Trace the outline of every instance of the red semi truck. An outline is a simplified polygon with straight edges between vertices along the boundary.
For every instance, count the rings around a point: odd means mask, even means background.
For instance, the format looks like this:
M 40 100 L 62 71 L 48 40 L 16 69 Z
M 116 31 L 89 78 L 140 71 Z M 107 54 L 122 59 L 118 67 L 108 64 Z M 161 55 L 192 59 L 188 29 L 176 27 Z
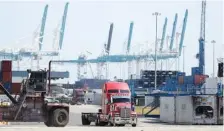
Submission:
M 131 93 L 129 88 L 127 84 L 123 82 L 107 82 L 103 85 L 102 90 L 101 109 L 98 110 L 98 113 L 82 113 L 81 118 L 82 116 L 82 124 L 85 125 L 90 125 L 91 122 L 95 122 L 96 127 L 97 126 L 104 126 L 108 125 L 113 126 L 124 126 L 128 124 L 132 125 L 132 127 L 136 127 L 137 123 L 137 116 L 136 112 L 132 111 L 131 108 Z

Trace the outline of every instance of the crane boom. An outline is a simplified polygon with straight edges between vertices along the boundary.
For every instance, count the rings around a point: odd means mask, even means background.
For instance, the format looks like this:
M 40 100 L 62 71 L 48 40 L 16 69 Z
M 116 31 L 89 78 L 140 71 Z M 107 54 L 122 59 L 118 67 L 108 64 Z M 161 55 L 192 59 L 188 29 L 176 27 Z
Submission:
M 48 5 L 46 5 L 44 9 L 44 11 L 42 19 L 41 27 L 39 35 L 39 44 L 38 42 L 39 46 L 39 51 L 42 50 L 42 45 L 44 33 L 46 21 L 48 9 Z
M 133 29 L 134 23 L 132 22 L 130 23 L 129 32 L 128 38 L 127 49 L 127 53 L 128 55 L 130 51 L 130 47 L 132 38 Z
M 113 28 L 114 24 L 112 23 L 110 24 L 109 35 L 107 45 L 106 51 L 109 56 L 110 51 L 111 43 L 113 31 Z
M 171 37 L 170 46 L 170 50 L 174 49 L 173 48 L 173 43 L 175 35 L 177 22 L 178 16 L 177 12 L 175 15 L 175 19 L 173 24 L 173 28 Z
M 163 28 L 163 32 L 161 42 L 160 51 L 162 51 L 165 37 L 167 25 L 167 22 L 168 20 L 166 16 L 165 21 Z
M 206 1 L 204 1 L 206 0 L 202 1 L 202 5 L 201 14 L 201 24 L 200 27 L 201 25 L 200 29 L 201 27 L 200 32 L 200 38 L 204 39 L 205 41 L 205 20 L 206 6 Z
M 62 49 L 63 40 L 64 38 L 64 34 L 66 22 L 68 7 L 69 3 L 67 2 L 64 9 L 64 13 L 62 19 L 62 23 L 60 31 L 60 35 L 59 44 L 59 49 Z
M 204 49 L 205 39 L 205 23 L 206 7 L 206 1 L 204 1 L 206 0 L 202 1 L 201 17 L 201 27 L 200 31 L 199 46 L 199 64 L 200 74 L 205 74 L 205 57 L 204 59 L 205 55 Z
M 188 10 L 186 10 L 185 13 L 185 17 L 184 17 L 182 30 L 180 42 L 179 47 L 179 56 L 180 56 L 182 51 L 184 38 L 186 27 L 188 15 Z

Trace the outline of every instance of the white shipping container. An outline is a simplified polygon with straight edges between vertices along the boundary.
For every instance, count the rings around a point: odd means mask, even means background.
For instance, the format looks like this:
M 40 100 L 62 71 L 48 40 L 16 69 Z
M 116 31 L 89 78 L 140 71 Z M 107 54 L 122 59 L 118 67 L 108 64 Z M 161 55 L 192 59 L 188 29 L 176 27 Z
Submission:
M 12 83 L 20 83 L 24 80 L 22 79 L 26 79 L 26 77 L 12 77 Z
M 175 118 L 174 103 L 174 97 L 160 97 L 160 121 L 163 122 L 171 123 L 175 123 Z
M 218 83 L 218 79 L 216 78 L 206 78 L 205 82 L 204 93 L 207 94 L 216 94 L 218 91 L 217 85 Z
M 218 124 L 223 124 L 223 97 L 217 97 L 218 99 Z
M 194 96 L 193 99 L 193 104 L 194 102 L 193 109 L 194 113 L 193 114 L 194 119 L 193 120 L 194 123 L 192 124 L 217 124 L 217 97 L 214 95 L 200 95 L 198 96 Z
M 193 120 L 193 105 L 192 96 L 177 96 L 175 100 L 176 100 L 176 122 L 179 124 L 192 124 Z

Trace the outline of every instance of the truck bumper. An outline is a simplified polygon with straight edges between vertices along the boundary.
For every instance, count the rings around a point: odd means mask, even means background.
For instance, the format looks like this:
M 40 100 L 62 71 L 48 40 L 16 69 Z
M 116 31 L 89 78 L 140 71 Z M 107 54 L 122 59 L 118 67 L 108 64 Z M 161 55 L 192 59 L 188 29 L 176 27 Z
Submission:
M 130 118 L 124 118 L 118 117 L 114 117 L 114 124 L 137 124 L 137 118 L 132 117 Z

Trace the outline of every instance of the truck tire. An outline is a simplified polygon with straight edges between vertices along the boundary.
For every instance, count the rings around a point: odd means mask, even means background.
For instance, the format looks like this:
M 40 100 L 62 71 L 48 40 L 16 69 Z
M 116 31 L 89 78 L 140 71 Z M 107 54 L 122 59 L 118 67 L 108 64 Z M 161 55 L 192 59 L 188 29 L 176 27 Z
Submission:
M 82 116 L 82 125 L 90 125 L 91 122 L 84 116 Z
M 136 127 L 136 124 L 132 124 L 132 127 Z
M 95 126 L 99 126 L 99 119 L 97 117 L 95 121 Z
M 99 124 L 100 126 L 104 126 L 108 125 L 108 122 L 100 122 Z
M 48 121 L 44 122 L 44 124 L 48 127 L 52 127 L 52 123 Z
M 50 112 L 48 112 L 47 116 L 46 120 L 47 119 L 44 123 L 47 127 L 52 127 L 53 126 L 52 121 L 52 113 Z
M 98 126 L 104 126 L 108 125 L 108 122 L 104 122 L 100 121 L 100 118 L 97 118 L 95 122 L 95 125 Z
M 63 127 L 67 125 L 69 121 L 69 115 L 68 111 L 64 110 L 66 109 L 59 109 L 61 108 L 57 109 L 53 111 L 52 122 L 53 126 L 58 127 Z

